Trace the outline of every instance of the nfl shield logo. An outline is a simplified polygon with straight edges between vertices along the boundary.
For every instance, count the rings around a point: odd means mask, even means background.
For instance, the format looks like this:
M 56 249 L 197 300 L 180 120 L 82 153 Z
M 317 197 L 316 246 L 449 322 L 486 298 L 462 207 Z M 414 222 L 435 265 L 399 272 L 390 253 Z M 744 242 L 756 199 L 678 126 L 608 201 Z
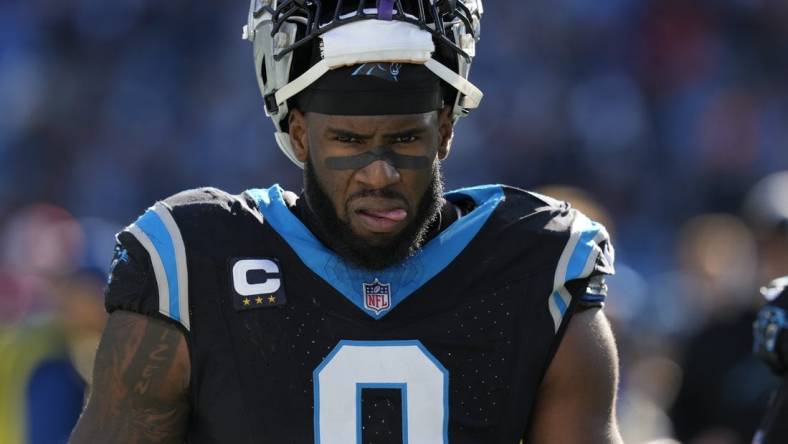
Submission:
M 378 315 L 382 312 L 391 308 L 391 288 L 390 284 L 383 284 L 376 278 L 373 283 L 364 283 L 363 287 L 364 307 Z

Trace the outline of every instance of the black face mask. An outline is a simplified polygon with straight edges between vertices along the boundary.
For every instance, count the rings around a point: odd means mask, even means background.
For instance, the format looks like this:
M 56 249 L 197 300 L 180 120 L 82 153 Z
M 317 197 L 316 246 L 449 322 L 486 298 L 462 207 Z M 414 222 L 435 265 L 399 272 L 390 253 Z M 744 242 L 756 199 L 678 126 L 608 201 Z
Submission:
M 339 219 L 331 200 L 322 187 L 310 160 L 307 160 L 304 172 L 304 198 L 306 202 L 301 211 L 302 218 L 313 233 L 327 246 L 344 259 L 363 268 L 377 270 L 387 268 L 402 261 L 416 252 L 424 242 L 432 224 L 436 221 L 443 203 L 443 183 L 438 160 L 434 162 L 432 180 L 419 203 L 415 218 L 399 233 L 383 244 L 372 245 L 354 233 L 348 222 Z M 403 199 L 400 194 L 389 189 L 363 190 L 360 195 Z

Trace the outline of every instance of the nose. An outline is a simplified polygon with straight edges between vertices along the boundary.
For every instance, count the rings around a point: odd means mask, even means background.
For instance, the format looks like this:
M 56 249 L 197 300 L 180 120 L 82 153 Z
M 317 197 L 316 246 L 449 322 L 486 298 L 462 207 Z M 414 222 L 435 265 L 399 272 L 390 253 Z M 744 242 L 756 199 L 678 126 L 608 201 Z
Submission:
M 381 189 L 392 185 L 400 181 L 400 174 L 396 168 L 384 160 L 377 160 L 356 172 L 356 180 L 371 189 Z

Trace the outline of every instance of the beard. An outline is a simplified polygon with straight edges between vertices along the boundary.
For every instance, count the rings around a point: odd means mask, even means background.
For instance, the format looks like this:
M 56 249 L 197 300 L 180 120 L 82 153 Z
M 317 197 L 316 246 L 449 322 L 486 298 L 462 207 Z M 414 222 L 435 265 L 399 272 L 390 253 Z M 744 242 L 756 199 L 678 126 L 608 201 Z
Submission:
M 416 253 L 426 241 L 431 228 L 438 218 L 443 202 L 443 182 L 439 161 L 433 162 L 431 182 L 419 201 L 415 217 L 397 234 L 373 243 L 356 234 L 349 223 L 340 219 L 330 198 L 323 188 L 312 164 L 308 158 L 304 171 L 304 196 L 307 205 L 304 214 L 307 224 L 317 237 L 328 247 L 347 261 L 363 268 L 374 270 L 384 269 L 399 263 Z M 348 202 L 354 198 L 363 197 L 380 197 L 406 200 L 401 194 L 390 189 L 363 190 L 353 195 L 344 204 L 348 215 Z

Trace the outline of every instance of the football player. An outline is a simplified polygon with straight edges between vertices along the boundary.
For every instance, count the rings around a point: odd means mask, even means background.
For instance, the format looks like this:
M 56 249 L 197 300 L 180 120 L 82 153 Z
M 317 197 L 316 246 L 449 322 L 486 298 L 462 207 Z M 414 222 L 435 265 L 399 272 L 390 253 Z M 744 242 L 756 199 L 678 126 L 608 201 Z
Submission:
M 604 276 L 613 273 L 613 251 L 605 228 L 558 200 L 505 186 L 485 185 L 443 193 L 440 164 L 449 155 L 455 122 L 480 104 L 482 93 L 467 80 L 483 13 L 481 0 L 253 0 L 244 34 L 253 44 L 256 76 L 281 150 L 304 171 L 304 189 L 300 196 L 274 185 L 233 195 L 209 187 L 187 191 L 158 202 L 119 234 L 105 302 L 111 317 L 98 351 L 91 394 L 71 442 L 312 443 L 518 443 L 620 443 L 614 412 L 618 359 L 609 326 L 600 309 L 607 294 Z
M 753 440 L 753 444 L 776 444 L 788 442 L 788 382 L 788 326 L 788 318 L 786 314 L 788 307 L 788 276 L 772 281 L 770 286 L 763 289 L 762 293 L 768 302 L 760 311 L 753 326 L 754 340 L 754 351 L 772 370 L 779 377 L 783 380 L 782 387 L 775 391 L 767 411 Z

